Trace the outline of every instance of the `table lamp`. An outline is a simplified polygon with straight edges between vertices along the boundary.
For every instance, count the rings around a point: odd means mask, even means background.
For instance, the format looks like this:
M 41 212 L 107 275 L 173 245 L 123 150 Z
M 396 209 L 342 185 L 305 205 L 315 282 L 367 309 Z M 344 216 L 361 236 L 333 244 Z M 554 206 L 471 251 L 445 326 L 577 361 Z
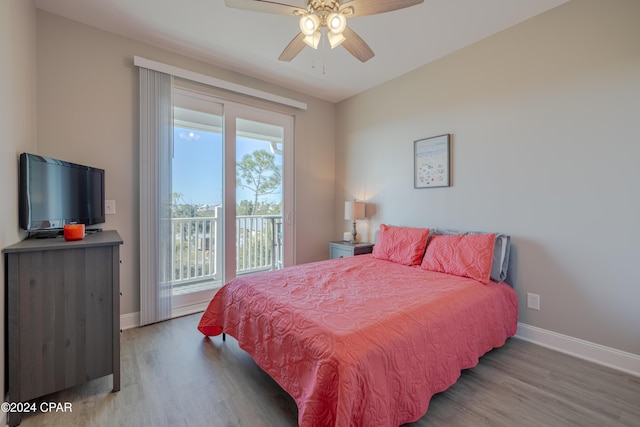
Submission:
M 353 220 L 352 239 L 351 243 L 355 243 L 357 238 L 356 221 L 365 218 L 365 202 L 359 202 L 354 200 L 345 202 L 345 220 Z

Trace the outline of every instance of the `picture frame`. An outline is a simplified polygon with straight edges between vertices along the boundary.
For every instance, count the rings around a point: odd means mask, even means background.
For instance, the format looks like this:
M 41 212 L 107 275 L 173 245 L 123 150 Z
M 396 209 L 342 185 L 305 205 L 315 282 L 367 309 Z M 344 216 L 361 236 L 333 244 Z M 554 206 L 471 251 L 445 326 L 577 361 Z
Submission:
M 450 187 L 451 183 L 450 162 L 450 133 L 422 139 L 414 141 L 414 189 L 425 188 Z

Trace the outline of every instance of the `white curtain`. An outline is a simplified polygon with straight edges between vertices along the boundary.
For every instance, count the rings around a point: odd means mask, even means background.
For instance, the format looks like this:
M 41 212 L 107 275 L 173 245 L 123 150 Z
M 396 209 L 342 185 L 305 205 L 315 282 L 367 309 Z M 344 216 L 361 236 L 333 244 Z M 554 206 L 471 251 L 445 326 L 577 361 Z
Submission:
M 172 76 L 167 74 L 140 67 L 140 258 L 140 324 L 145 325 L 171 318 L 171 299 L 172 295 L 171 282 L 171 174 L 173 151 L 173 135 Z

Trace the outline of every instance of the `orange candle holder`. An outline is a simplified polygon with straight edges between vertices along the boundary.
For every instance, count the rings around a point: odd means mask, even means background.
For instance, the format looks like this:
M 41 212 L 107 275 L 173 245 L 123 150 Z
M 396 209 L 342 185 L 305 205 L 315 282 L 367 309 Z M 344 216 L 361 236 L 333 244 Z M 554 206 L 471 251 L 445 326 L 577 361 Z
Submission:
M 84 239 L 85 235 L 85 224 L 65 224 L 64 227 L 64 239 L 67 241 L 71 241 L 80 240 Z

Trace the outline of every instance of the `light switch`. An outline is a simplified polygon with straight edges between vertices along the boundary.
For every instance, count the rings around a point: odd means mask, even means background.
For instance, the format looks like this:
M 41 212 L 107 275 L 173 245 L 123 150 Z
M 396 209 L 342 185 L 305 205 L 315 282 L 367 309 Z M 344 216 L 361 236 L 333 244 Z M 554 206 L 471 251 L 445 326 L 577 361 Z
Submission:
M 115 200 L 105 200 L 105 214 L 112 215 L 116 214 L 116 204 Z

